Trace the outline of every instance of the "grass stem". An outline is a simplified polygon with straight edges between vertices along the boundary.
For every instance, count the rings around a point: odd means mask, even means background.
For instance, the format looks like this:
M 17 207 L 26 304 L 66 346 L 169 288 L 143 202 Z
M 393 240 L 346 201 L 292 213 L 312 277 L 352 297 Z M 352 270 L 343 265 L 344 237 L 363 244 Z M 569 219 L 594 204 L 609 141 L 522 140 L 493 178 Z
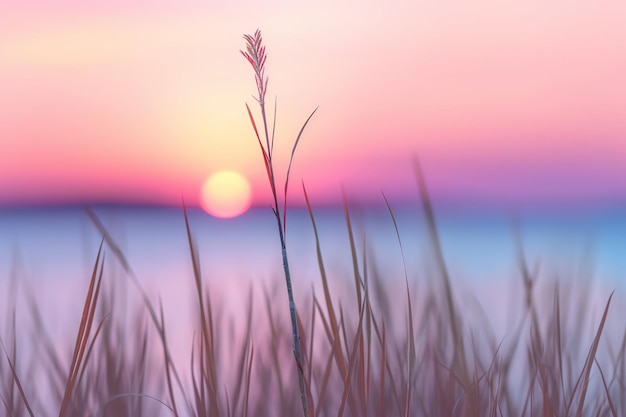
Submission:
M 263 124 L 264 144 L 259 134 L 255 120 L 248 105 L 246 107 L 262 153 L 273 200 L 272 210 L 276 220 L 281 248 L 282 261 L 286 284 L 289 304 L 289 309 L 292 328 L 294 351 L 303 411 L 305 417 L 310 415 L 303 359 L 301 349 L 301 344 L 295 303 L 286 245 L 286 226 L 287 192 L 292 161 L 303 131 L 317 109 L 310 114 L 301 128 L 293 145 L 284 184 L 283 206 L 282 213 L 278 202 L 279 198 L 276 185 L 276 179 L 273 161 L 273 152 L 276 108 L 274 114 L 271 139 L 269 133 L 268 121 L 265 103 L 265 96 L 267 91 L 268 79 L 265 75 L 265 64 L 267 57 L 260 30 L 256 30 L 253 35 L 244 35 L 247 44 L 246 51 L 240 51 L 252 66 L 255 74 L 258 95 L 255 99 L 259 105 Z

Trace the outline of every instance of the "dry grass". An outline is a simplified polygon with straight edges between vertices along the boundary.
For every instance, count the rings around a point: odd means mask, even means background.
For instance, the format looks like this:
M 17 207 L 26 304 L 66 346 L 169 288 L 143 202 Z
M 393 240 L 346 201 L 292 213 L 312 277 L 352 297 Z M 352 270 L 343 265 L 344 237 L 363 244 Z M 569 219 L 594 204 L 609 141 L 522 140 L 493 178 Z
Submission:
M 230 319 L 221 315 L 212 298 L 211 286 L 204 281 L 199 256 L 187 212 L 183 208 L 193 275 L 186 282 L 195 288 L 196 332 L 187 342 L 192 358 L 183 370 L 171 355 L 163 305 L 150 300 L 122 252 L 94 211 L 87 212 L 104 239 L 93 266 L 82 315 L 75 318 L 78 328 L 74 345 L 70 349 L 47 329 L 33 294 L 28 293 L 27 320 L 18 317 L 15 285 L 11 286 L 1 310 L 0 416 L 109 416 L 295 416 L 304 413 L 313 416 L 521 416 L 626 416 L 626 332 L 617 344 L 604 338 L 612 297 L 608 295 L 600 318 L 595 318 L 589 299 L 564 290 L 529 266 L 522 247 L 518 247 L 521 291 L 517 294 L 523 309 L 510 308 L 511 326 L 498 335 L 479 305 L 458 301 L 467 298 L 449 276 L 441 246 L 435 216 L 420 168 L 416 161 L 416 176 L 436 268 L 435 277 L 412 276 L 405 270 L 405 288 L 399 292 L 388 284 L 395 278 L 377 268 L 376 255 L 355 239 L 350 208 L 344 201 L 345 224 L 351 252 L 351 293 L 340 295 L 334 283 L 347 278 L 328 275 L 315 215 L 304 189 L 315 238 L 321 293 L 313 291 L 298 299 L 299 310 L 291 298 L 291 317 L 276 308 L 279 292 L 252 287 L 247 295 L 242 292 L 239 302 L 246 307 L 242 333 L 231 337 Z M 285 210 L 281 213 L 270 164 L 273 137 L 269 134 L 262 105 L 266 144 L 259 139 L 275 200 L 273 209 L 277 219 L 284 254 Z M 144 304 L 135 314 L 120 313 L 119 278 L 131 281 Z M 105 269 L 105 253 L 117 259 L 124 270 L 122 278 Z M 386 204 L 398 237 L 398 250 L 405 254 L 392 206 Z M 266 85 L 262 71 L 256 76 L 261 97 Z M 547 294 L 553 298 L 549 308 L 539 300 Z M 593 324 L 593 333 L 584 332 L 585 324 Z M 292 341 L 298 350 L 295 362 Z M 291 285 L 286 265 L 287 283 Z
M 625 346 L 626 334 L 615 343 L 603 338 L 612 297 L 608 295 L 602 314 L 595 318 L 589 300 L 562 289 L 530 268 L 520 245 L 519 252 L 520 287 L 519 302 L 525 308 L 511 311 L 513 324 L 498 336 L 475 305 L 457 301 L 463 297 L 447 275 L 443 255 L 437 257 L 438 279 L 406 275 L 406 288 L 399 293 L 388 286 L 386 273 L 377 269 L 374 255 L 355 241 L 350 210 L 345 206 L 346 227 L 352 255 L 352 294 L 339 295 L 332 283 L 348 277 L 328 277 L 314 210 L 308 206 L 314 231 L 321 289 L 299 300 L 298 321 L 302 334 L 303 369 L 309 400 L 309 412 L 316 416 L 618 416 L 626 414 L 626 402 L 621 394 L 626 386 Z M 68 346 L 48 333 L 35 301 L 27 304 L 32 330 L 17 324 L 18 305 L 4 303 L 3 359 L 0 363 L 0 398 L 4 416 L 252 416 L 298 415 L 302 413 L 297 374 L 290 349 L 291 325 L 275 300 L 281 293 L 267 288 L 261 293 L 241 294 L 247 308 L 241 334 L 229 338 L 229 320 L 215 311 L 210 288 L 203 280 L 191 226 L 185 214 L 193 273 L 187 283 L 196 287 L 197 331 L 187 344 L 193 356 L 188 369 L 177 369 L 170 355 L 163 308 L 154 306 L 144 293 L 144 307 L 130 318 L 117 312 L 116 280 L 105 271 L 104 253 L 124 257 L 93 212 L 89 213 L 105 238 L 107 248 L 101 248 L 95 261 L 73 349 L 59 352 L 59 346 Z M 433 248 L 439 245 L 435 218 L 423 182 L 419 180 Z M 22 331 L 31 334 L 26 351 L 18 345 Z M 398 235 L 399 251 L 402 243 L 393 210 L 387 206 Z M 549 309 L 540 299 L 551 293 L 553 302 Z M 40 385 L 50 386 L 50 396 L 42 398 Z M 582 323 L 594 322 L 593 332 L 585 332 Z M 126 276 L 133 272 L 122 257 Z M 21 356 L 29 351 L 32 357 Z
M 260 148 L 273 200 L 273 204 L 271 208 L 276 219 L 289 305 L 289 309 L 292 328 L 294 355 L 298 377 L 298 381 L 303 412 L 304 416 L 313 417 L 313 413 L 309 411 L 311 406 L 309 391 L 304 373 L 304 363 L 302 353 L 300 333 L 296 311 L 296 305 L 293 293 L 291 275 L 288 258 L 286 242 L 287 214 L 287 195 L 291 168 L 295 153 L 305 128 L 317 110 L 316 108 L 307 118 L 294 141 L 288 166 L 284 181 L 284 186 L 282 198 L 283 202 L 282 209 L 280 205 L 274 161 L 274 139 L 276 116 L 276 107 L 274 111 L 274 117 L 270 136 L 265 96 L 267 92 L 268 79 L 265 75 L 265 64 L 267 57 L 261 33 L 258 29 L 253 35 L 243 35 L 246 42 L 246 51 L 241 51 L 242 54 L 251 65 L 255 74 L 255 79 L 258 95 L 255 99 L 259 106 L 265 142 L 264 144 L 258 129 L 257 124 L 250 108 L 246 103 L 246 108 Z

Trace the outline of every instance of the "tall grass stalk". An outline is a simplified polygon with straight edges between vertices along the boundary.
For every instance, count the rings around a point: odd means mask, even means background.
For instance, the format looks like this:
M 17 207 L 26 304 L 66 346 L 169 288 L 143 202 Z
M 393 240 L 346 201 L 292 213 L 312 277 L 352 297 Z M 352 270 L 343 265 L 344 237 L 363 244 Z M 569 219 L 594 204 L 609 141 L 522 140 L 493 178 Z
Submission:
M 265 75 L 265 64 L 267 57 L 260 30 L 256 29 L 254 35 L 243 35 L 246 42 L 246 51 L 240 51 L 253 67 L 257 89 L 258 97 L 254 97 L 260 108 L 265 144 L 263 144 L 255 119 L 247 103 L 246 106 L 250 120 L 260 146 L 273 199 L 272 211 L 276 219 L 281 248 L 283 267 L 286 283 L 289 302 L 289 306 L 293 337 L 294 351 L 299 380 L 299 387 L 301 395 L 303 411 L 305 416 L 309 415 L 309 408 L 303 362 L 300 343 L 300 337 L 296 314 L 296 307 L 294 299 L 286 243 L 286 221 L 287 193 L 290 171 L 296 149 L 305 128 L 317 109 L 312 112 L 304 123 L 294 142 L 284 183 L 283 205 L 282 212 L 280 207 L 273 161 L 274 138 L 276 117 L 276 106 L 274 110 L 274 114 L 270 136 L 265 97 L 269 80 Z

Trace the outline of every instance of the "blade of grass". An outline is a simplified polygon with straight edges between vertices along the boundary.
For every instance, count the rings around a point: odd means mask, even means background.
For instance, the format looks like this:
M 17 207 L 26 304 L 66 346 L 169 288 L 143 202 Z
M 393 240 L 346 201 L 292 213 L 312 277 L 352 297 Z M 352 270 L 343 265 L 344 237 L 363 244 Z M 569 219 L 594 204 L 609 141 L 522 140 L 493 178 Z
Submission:
M 236 361 L 237 366 L 236 377 L 237 381 L 234 385 L 233 406 L 233 410 L 238 410 L 241 395 L 245 393 L 241 392 L 245 386 L 246 370 L 246 366 L 248 363 L 248 357 L 250 354 L 252 331 L 251 333 L 253 304 L 252 287 L 250 287 L 246 304 L 247 306 L 247 313 L 245 321 L 246 325 L 245 334 L 240 354 Z
M 611 397 L 608 385 L 605 378 L 604 373 L 596 358 L 594 358 L 594 361 L 597 367 L 601 377 L 605 394 L 613 417 L 617 417 L 617 412 L 614 404 Z
M 380 407 L 377 414 L 380 417 L 384 417 L 386 414 L 386 409 L 385 380 L 386 368 L 387 364 L 386 349 L 387 349 L 386 336 L 385 322 L 383 320 L 382 325 L 382 333 L 381 350 L 380 373 Z
M 102 252 L 103 239 L 100 245 L 94 266 L 89 286 L 84 305 L 83 312 L 74 348 L 74 352 L 66 385 L 65 392 L 60 408 L 59 417 L 65 417 L 71 402 L 75 384 L 81 368 L 84 367 L 83 357 L 88 341 L 96 307 L 103 273 L 104 256 Z
M 249 107 L 246 102 L 246 107 L 248 114 L 250 120 L 254 130 L 256 136 L 258 140 L 259 146 L 260 146 L 264 162 L 264 166 L 265 166 L 268 177 L 271 175 L 270 162 L 269 156 L 262 143 L 258 131 L 255 120 Z
M 208 322 L 206 317 L 207 311 L 203 297 L 202 275 L 201 274 L 199 261 L 196 248 L 191 231 L 187 211 L 185 206 L 183 206 L 183 211 L 189 249 L 193 269 L 194 279 L 196 287 L 196 294 L 198 298 L 198 304 L 201 323 L 201 334 L 204 346 L 209 382 L 211 415 L 218 415 L 219 411 L 219 395 L 217 391 L 218 388 L 217 375 L 215 368 L 216 360 L 213 354 L 213 336 L 213 328 L 212 323 Z
M 408 330 L 409 338 L 407 346 L 407 395 L 405 407 L 405 417 L 409 417 L 410 410 L 411 394 L 412 390 L 411 383 L 411 377 L 416 354 L 414 333 L 413 316 L 413 312 L 410 291 L 408 281 L 408 274 L 403 247 L 396 218 L 390 205 L 384 193 L 382 193 L 386 205 L 393 223 L 401 254 L 405 278 L 408 306 Z
M 461 380 L 464 387 L 469 387 L 469 373 L 466 361 L 464 345 L 461 336 L 461 330 L 456 311 L 448 272 L 444 258 L 438 230 L 430 197 L 419 160 L 415 157 L 414 164 L 422 205 L 430 238 L 435 254 L 436 259 L 441 275 L 449 318 L 453 341 L 453 365 L 460 368 L 461 376 Z
M 313 212 L 304 183 L 302 185 L 306 204 L 310 217 L 313 229 L 316 246 L 316 253 L 322 284 L 326 307 L 326 311 L 332 334 L 332 340 L 328 339 L 331 346 L 337 346 L 333 348 L 335 355 L 335 359 L 340 374 L 342 378 L 345 378 L 346 372 L 346 366 L 344 360 L 343 354 L 341 353 L 340 346 L 334 343 L 335 340 L 340 340 L 339 327 L 337 321 L 336 315 L 331 296 L 326 272 L 321 251 L 321 246 L 317 227 Z M 324 316 L 325 315 L 321 314 L 323 320 Z
M 362 286 L 361 277 L 359 271 L 358 263 L 358 259 L 351 220 L 345 190 L 342 190 L 342 203 L 344 214 L 346 224 L 348 233 L 351 257 L 354 276 L 354 280 L 357 297 L 357 304 L 359 307 L 362 305 L 361 284 Z
M 248 415 L 249 402 L 250 390 L 250 385 L 252 373 L 252 365 L 254 357 L 254 347 L 252 343 L 250 346 L 249 355 L 247 363 L 247 367 L 245 383 L 244 406 L 242 416 L 247 417 Z
M 342 396 L 339 409 L 337 416 L 342 417 L 346 406 L 346 402 L 350 403 L 350 401 L 347 401 L 351 387 L 352 373 L 356 362 L 358 350 L 357 347 L 360 339 L 363 326 L 363 320 L 365 308 L 365 305 L 363 305 L 360 310 L 359 319 L 357 327 L 357 331 L 352 344 L 352 348 L 350 350 L 348 365 L 348 369 L 345 377 L 343 381 L 344 384 Z
M 582 417 L 584 404 L 589 384 L 589 378 L 592 366 L 595 359 L 597 350 L 607 317 L 613 293 L 611 293 L 606 304 L 603 315 L 587 357 L 583 372 L 583 376 L 582 380 L 583 384 L 579 400 L 578 408 L 576 413 L 576 417 Z
M 284 187 L 283 210 L 283 228 L 286 238 L 286 233 L 287 229 L 286 225 L 287 203 L 287 196 L 290 173 L 294 156 L 304 130 L 315 113 L 319 107 L 316 107 L 311 113 L 306 120 L 302 126 L 293 145 L 289 160 L 288 166 L 286 174 Z
M 159 405 L 167 409 L 172 415 L 176 415 L 175 414 L 174 410 L 167 404 L 158 398 L 148 394 L 142 393 L 124 393 L 115 395 L 109 398 L 102 404 L 98 405 L 97 409 L 87 414 L 87 417 L 91 416 L 96 417 L 103 414 L 107 405 L 119 399 L 136 397 L 137 398 L 147 399 L 153 401 Z
M 332 348 L 328 355 L 325 366 L 319 390 L 318 397 L 317 406 L 315 412 L 315 417 L 319 417 L 320 413 L 322 412 L 325 398 L 326 394 L 328 390 L 330 377 L 332 369 L 332 365 L 334 361 L 334 350 L 337 348 L 338 349 L 339 342 L 336 338 L 333 342 L 338 347 L 334 348 Z
M 315 302 L 312 302 L 311 305 L 310 328 L 309 326 L 310 335 L 309 340 L 308 355 L 310 359 L 307 362 L 307 386 L 310 388 L 312 385 L 313 370 L 312 369 L 313 365 L 314 351 L 314 345 L 316 317 L 316 309 Z M 311 406 L 313 407 L 313 397 L 309 392 L 309 398 L 311 402 Z M 313 284 L 312 283 L 311 293 L 314 294 Z M 314 408 L 312 408 L 312 413 L 315 414 Z
M 12 380 L 13 380 L 17 388 L 23 403 L 26 408 L 28 413 L 31 417 L 35 417 L 32 408 L 24 391 L 23 386 L 17 373 L 14 366 L 13 362 L 10 358 L 3 341 L 0 336 L 0 344 L 4 352 L 11 371 Z M 13 408 L 6 404 L 3 397 L 3 402 L 8 411 Z
M 172 382 L 172 376 L 171 376 L 173 365 L 172 365 L 170 356 L 167 354 L 168 350 L 167 340 L 163 307 L 161 299 L 159 299 L 159 312 L 160 324 L 159 326 L 162 343 L 161 343 L 164 353 L 165 360 L 165 364 L 166 384 L 168 393 L 172 407 L 171 407 L 176 417 L 179 415 Z

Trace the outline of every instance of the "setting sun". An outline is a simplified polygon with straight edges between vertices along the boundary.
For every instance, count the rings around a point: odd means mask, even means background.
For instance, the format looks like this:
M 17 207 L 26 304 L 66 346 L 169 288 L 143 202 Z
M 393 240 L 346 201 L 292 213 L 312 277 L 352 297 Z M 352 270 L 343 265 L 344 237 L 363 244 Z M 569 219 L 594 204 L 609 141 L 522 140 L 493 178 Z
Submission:
M 230 171 L 221 171 L 209 177 L 203 185 L 201 193 L 201 202 L 203 209 L 213 216 L 223 218 L 229 218 L 238 216 L 247 211 L 251 203 L 251 189 L 248 180 L 242 175 L 236 172 Z

